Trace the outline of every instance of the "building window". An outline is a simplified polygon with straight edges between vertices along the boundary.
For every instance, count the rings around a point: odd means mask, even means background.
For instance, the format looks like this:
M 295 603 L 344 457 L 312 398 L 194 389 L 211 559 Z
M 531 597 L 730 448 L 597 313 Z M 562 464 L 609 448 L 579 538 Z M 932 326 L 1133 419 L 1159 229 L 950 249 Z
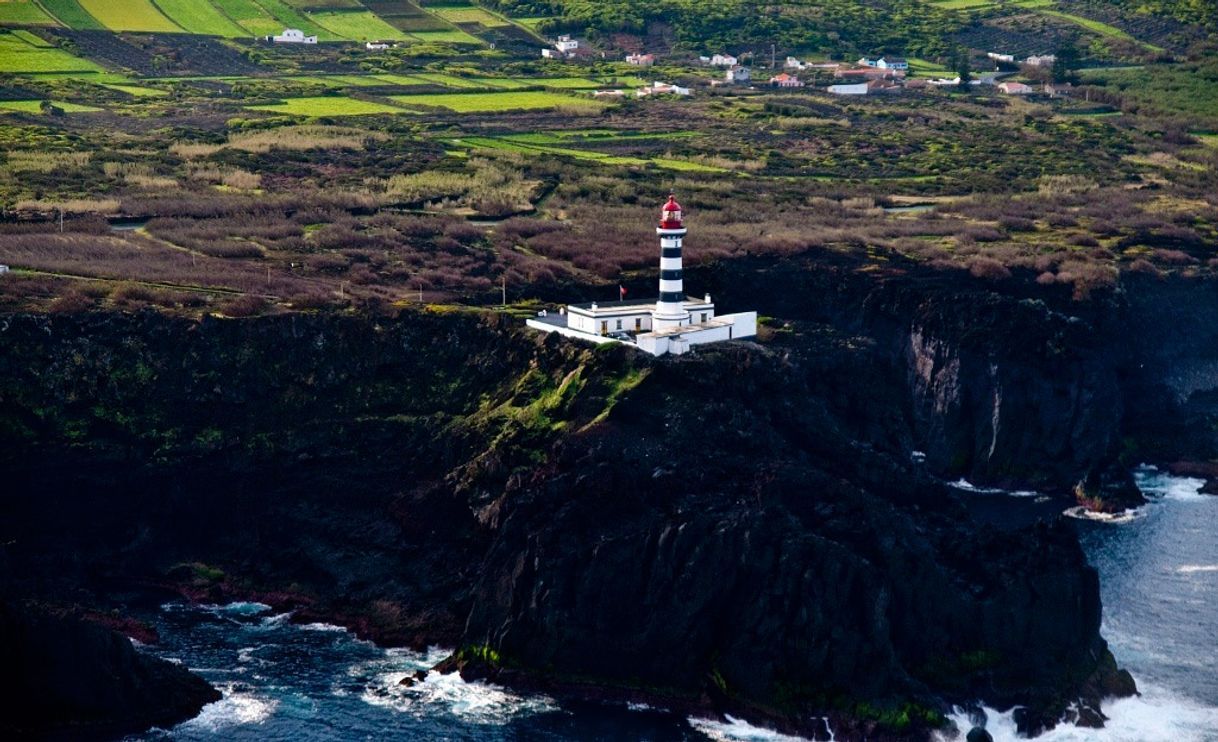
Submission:
M 641 331 L 641 328 L 642 322 L 641 318 L 636 318 L 635 321 L 635 330 L 636 332 Z
M 622 327 L 622 321 L 623 320 L 619 319 L 616 322 L 616 329 L 621 331 Z
M 707 321 L 707 313 L 701 313 L 701 323 L 706 323 Z

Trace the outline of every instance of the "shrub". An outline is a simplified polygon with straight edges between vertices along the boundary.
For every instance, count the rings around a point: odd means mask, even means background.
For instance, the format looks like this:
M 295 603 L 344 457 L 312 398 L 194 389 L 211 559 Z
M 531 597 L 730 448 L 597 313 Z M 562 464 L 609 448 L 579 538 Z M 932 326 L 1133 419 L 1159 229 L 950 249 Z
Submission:
M 247 294 L 236 298 L 224 304 L 220 311 L 225 315 L 231 317 L 247 317 L 259 315 L 266 311 L 268 304 L 266 299 L 257 295 Z

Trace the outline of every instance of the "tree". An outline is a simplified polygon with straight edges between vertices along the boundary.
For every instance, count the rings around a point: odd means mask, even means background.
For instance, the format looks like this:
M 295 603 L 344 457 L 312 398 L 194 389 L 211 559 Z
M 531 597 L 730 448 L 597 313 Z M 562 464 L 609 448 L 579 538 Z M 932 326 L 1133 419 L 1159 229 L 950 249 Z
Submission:
M 1056 51 L 1051 70 L 1052 81 L 1059 83 L 1074 82 L 1074 70 L 1077 69 L 1080 55 L 1076 46 L 1072 42 L 1068 42 Z
M 964 49 L 957 49 L 953 65 L 956 72 L 960 79 L 960 83 L 961 87 L 970 85 L 972 79 L 971 66 L 971 60 L 968 51 Z

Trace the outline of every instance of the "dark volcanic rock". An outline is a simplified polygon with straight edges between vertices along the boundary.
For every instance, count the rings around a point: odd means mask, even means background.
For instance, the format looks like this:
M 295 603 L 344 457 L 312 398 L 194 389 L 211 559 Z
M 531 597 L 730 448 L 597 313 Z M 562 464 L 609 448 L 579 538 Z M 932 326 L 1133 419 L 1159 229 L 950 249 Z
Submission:
M 119 737 L 158 726 L 166 728 L 196 715 L 205 704 L 221 699 L 220 693 L 183 667 L 137 652 L 128 639 L 104 627 L 11 602 L 0 602 L 0 721 L 0 734 L 9 739 L 32 738 L 83 739 Z
M 993 742 L 993 738 L 988 731 L 980 727 L 974 727 L 967 733 L 966 742 Z

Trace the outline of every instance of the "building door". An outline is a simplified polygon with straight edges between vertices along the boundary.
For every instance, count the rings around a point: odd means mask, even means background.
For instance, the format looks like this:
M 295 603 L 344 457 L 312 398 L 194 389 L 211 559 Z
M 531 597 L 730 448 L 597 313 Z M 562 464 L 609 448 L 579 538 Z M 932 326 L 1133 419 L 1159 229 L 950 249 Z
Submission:
M 607 334 L 608 330 L 608 321 L 606 320 L 601 322 L 600 334 L 603 335 Z
M 641 318 L 636 318 L 635 321 L 635 331 L 640 333 L 641 329 Z

